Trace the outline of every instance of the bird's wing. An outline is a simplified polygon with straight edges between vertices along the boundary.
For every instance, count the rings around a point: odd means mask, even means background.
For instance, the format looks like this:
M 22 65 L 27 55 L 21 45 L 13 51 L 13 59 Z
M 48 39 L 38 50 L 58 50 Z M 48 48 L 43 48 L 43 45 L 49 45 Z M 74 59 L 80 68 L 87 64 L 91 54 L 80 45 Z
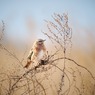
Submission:
M 30 54 L 29 52 L 28 59 L 32 60 L 31 59 L 32 54 L 33 56 L 33 50 L 31 48 Z

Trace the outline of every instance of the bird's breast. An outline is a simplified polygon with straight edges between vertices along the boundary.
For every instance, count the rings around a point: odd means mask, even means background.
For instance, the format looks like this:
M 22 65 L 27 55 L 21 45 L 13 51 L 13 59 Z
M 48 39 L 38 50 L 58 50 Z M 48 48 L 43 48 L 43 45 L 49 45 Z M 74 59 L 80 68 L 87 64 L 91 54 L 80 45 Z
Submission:
M 39 52 L 42 50 L 42 47 L 36 47 L 36 51 Z
M 42 50 L 38 53 L 38 57 L 37 55 L 39 61 L 40 60 L 43 58 L 44 54 Z

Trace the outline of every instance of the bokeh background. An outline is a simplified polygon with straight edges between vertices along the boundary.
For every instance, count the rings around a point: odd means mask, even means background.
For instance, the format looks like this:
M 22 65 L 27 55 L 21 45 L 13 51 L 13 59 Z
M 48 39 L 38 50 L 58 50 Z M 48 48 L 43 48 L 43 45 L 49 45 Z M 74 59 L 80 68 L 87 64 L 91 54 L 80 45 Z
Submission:
M 46 39 L 46 45 L 48 50 L 51 51 L 51 44 L 49 40 L 42 32 L 43 31 L 47 32 L 46 26 L 46 22 L 45 24 L 44 20 L 48 20 L 53 21 L 52 17 L 53 13 L 60 13 L 60 14 L 64 13 L 68 14 L 69 20 L 69 25 L 72 29 L 73 34 L 72 35 L 72 48 L 69 56 L 77 62 L 82 65 L 88 68 L 94 75 L 95 77 L 95 0 L 0 0 L 0 20 L 5 22 L 5 28 L 4 41 L 3 43 L 11 50 L 15 48 L 16 49 L 15 51 L 20 60 L 21 57 L 22 59 L 23 53 L 27 46 L 27 52 L 25 56 L 26 57 L 33 43 L 36 39 L 41 38 Z M 11 69 L 11 70 L 16 67 L 16 61 L 11 59 L 10 56 L 8 54 L 6 55 L 5 51 L 0 50 L 0 67 L 1 71 L 6 72 Z M 15 66 L 11 67 L 14 62 Z
M 95 1 L 93 0 L 72 0 L 74 1 L 68 0 L 64 0 L 60 1 L 56 0 L 46 0 L 48 1 L 40 0 L 41 1 L 35 0 L 36 1 L 30 0 L 0 0 L 0 19 L 5 21 L 6 29 L 5 34 L 6 42 L 9 46 L 9 43 L 17 47 L 22 48 L 26 45 L 28 45 L 30 48 L 36 39 L 41 38 L 46 39 L 46 36 L 40 31 L 47 31 L 45 22 L 43 21 L 46 20 L 53 20 L 51 16 L 54 13 L 67 13 L 69 18 L 69 26 L 72 28 L 73 32 L 73 36 L 72 41 L 73 45 L 72 50 L 74 54 L 74 56 L 72 55 L 76 60 L 83 64 L 86 63 L 85 65 L 86 65 L 89 67 L 94 68 L 94 64 L 95 54 L 94 50 L 95 44 L 95 40 L 94 42 L 95 36 Z M 49 46 L 50 46 L 48 40 L 47 38 L 46 45 Z M 82 61 L 84 62 L 81 62 Z

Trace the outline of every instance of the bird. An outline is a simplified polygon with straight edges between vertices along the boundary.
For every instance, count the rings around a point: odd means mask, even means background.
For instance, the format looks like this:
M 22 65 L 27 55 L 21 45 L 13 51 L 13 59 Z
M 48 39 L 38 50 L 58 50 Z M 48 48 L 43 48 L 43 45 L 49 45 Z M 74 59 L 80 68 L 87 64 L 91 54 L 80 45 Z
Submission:
M 42 39 L 37 39 L 33 44 L 32 49 L 31 49 L 27 58 L 27 64 L 23 67 L 28 68 L 32 62 L 33 64 L 34 62 L 34 61 L 38 56 L 41 51 L 43 51 L 43 56 L 47 57 L 47 53 L 46 48 L 44 44 L 44 41 L 47 41 Z

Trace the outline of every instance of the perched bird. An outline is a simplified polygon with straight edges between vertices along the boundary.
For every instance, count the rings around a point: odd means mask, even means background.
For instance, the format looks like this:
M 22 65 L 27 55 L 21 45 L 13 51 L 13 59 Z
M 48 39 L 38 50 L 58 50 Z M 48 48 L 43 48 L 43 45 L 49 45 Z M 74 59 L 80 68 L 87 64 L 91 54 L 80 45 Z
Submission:
M 28 68 L 31 63 L 33 63 L 33 62 L 38 56 L 41 51 L 43 51 L 44 54 L 42 55 L 47 56 L 47 53 L 46 48 L 44 44 L 44 41 L 46 40 L 40 39 L 39 39 L 35 41 L 33 45 L 32 49 L 31 49 L 27 59 L 27 65 L 26 63 L 25 68 Z

